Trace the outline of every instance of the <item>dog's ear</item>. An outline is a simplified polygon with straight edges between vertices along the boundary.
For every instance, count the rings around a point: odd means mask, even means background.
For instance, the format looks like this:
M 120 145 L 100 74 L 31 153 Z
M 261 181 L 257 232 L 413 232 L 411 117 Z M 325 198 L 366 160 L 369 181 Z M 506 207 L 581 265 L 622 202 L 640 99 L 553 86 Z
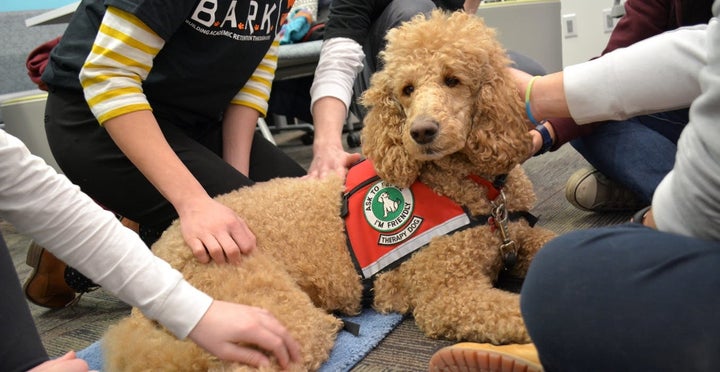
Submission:
M 485 78 L 479 89 L 476 101 L 472 127 L 465 150 L 468 157 L 474 164 L 483 164 L 483 168 L 490 174 L 501 174 L 509 172 L 515 166 L 525 160 L 531 150 L 532 144 L 528 126 L 522 108 L 523 106 L 512 79 L 506 67 L 509 63 L 509 59 L 504 58 L 505 51 L 499 50 L 497 55 L 503 56 L 482 68 Z
M 402 108 L 394 97 L 391 76 L 382 70 L 372 75 L 370 87 L 363 94 L 360 101 L 368 110 L 363 122 L 363 127 L 361 135 L 362 151 L 363 155 L 372 161 L 379 176 L 386 182 L 400 188 L 408 187 L 416 180 L 421 167 L 421 163 L 411 158 L 405 149 L 402 138 L 402 133 L 406 118 Z

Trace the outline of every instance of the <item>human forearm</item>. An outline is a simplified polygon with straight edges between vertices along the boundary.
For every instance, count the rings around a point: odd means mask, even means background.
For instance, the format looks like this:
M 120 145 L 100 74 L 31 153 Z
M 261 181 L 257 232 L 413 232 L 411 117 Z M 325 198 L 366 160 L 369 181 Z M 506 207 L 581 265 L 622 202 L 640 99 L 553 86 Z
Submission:
M 308 176 L 319 178 L 331 173 L 339 174 L 344 177 L 347 167 L 359 159 L 359 155 L 346 153 L 342 145 L 342 130 L 348 115 L 348 110 L 353 94 L 353 85 L 357 74 L 363 67 L 362 61 L 364 57 L 361 46 L 355 41 L 347 38 L 337 37 L 324 41 L 320 61 L 318 65 L 311 89 L 311 108 L 315 129 L 313 147 L 313 159 L 308 170 Z
M 321 178 L 332 173 L 337 174 L 344 177 L 348 167 L 360 159 L 360 155 L 347 153 L 342 144 L 342 133 L 347 114 L 347 109 L 344 103 L 338 99 L 330 96 L 325 96 L 314 103 L 312 111 L 314 120 L 313 158 L 308 171 L 308 177 Z
M 232 209 L 211 198 L 199 182 L 177 156 L 166 140 L 150 111 L 138 111 L 119 116 L 108 121 L 105 125 L 112 138 L 122 151 L 156 188 L 173 206 L 179 215 L 182 235 L 193 254 L 200 262 L 206 263 L 212 260 L 218 263 L 239 263 L 243 254 L 248 254 L 255 246 L 255 238 L 247 226 Z
M 259 114 L 255 109 L 240 105 L 230 105 L 225 113 L 223 123 L 223 158 L 230 164 L 243 174 L 249 175 L 250 154 L 255 130 Z
M 347 116 L 347 109 L 344 103 L 340 100 L 334 97 L 327 96 L 316 101 L 312 108 L 312 112 L 314 123 L 314 141 L 313 145 L 314 151 L 329 146 L 342 148 L 341 142 L 343 126 Z
M 184 207 L 198 200 L 210 199 L 208 194 L 174 152 L 163 135 L 151 111 L 136 111 L 119 116 L 109 120 L 105 123 L 105 127 L 113 140 L 123 152 L 156 188 L 175 208 L 181 214 Z
M 476 14 L 479 7 L 481 1 L 479 0 L 465 0 L 464 3 L 463 8 L 466 13 L 472 14 Z
M 139 307 L 148 317 L 158 320 L 180 338 L 185 337 L 199 320 L 210 305 L 211 299 L 182 281 L 182 276 L 165 262 L 153 255 L 136 234 L 119 223 L 114 214 L 101 208 L 64 176 L 58 174 L 39 158 L 31 155 L 20 141 L 0 130 L 0 177 L 3 181 L 0 185 L 0 214 L 21 232 L 30 236 L 60 259 L 77 269 L 94 281 L 129 304 Z
M 559 72 L 534 78 L 523 72 L 518 72 L 518 70 L 513 70 L 518 86 L 519 91 L 525 93 L 523 98 L 526 102 L 527 108 L 535 120 L 540 121 L 552 117 L 569 117 L 570 113 L 567 104 L 565 93 L 563 78 L 563 72 Z

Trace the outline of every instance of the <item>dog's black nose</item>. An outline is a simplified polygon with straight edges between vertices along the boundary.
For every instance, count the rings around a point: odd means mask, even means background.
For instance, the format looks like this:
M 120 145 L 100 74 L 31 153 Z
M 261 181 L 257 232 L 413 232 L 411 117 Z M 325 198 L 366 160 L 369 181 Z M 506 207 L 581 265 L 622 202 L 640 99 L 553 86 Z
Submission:
M 439 125 L 436 121 L 427 117 L 422 117 L 415 120 L 412 125 L 410 131 L 411 136 L 416 143 L 421 144 L 427 144 L 433 141 L 437 134 L 438 133 Z

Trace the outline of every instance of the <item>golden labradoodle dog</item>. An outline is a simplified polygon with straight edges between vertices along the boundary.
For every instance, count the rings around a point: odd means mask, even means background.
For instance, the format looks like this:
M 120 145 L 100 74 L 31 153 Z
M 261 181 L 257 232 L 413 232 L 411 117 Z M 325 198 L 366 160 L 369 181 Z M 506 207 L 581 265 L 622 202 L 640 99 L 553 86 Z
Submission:
M 362 134 L 363 153 L 368 160 L 352 168 L 347 179 L 358 184 L 345 186 L 339 176 L 320 180 L 278 179 L 217 197 L 244 218 L 257 237 L 257 249 L 238 266 L 198 263 L 184 243 L 177 223 L 170 227 L 153 247 L 153 251 L 183 273 L 190 282 L 214 298 L 266 308 L 285 324 L 302 346 L 303 363 L 295 370 L 316 370 L 326 360 L 342 323 L 330 313 L 358 314 L 364 293 L 363 283 L 372 283 L 373 306 L 379 311 L 411 314 L 419 327 L 428 337 L 498 343 L 530 342 L 520 312 L 518 295 L 493 287 L 502 270 L 522 278 L 535 252 L 555 234 L 547 230 L 530 226 L 527 212 L 535 201 L 532 186 L 519 165 L 530 150 L 530 138 L 519 97 L 505 68 L 510 63 L 494 34 L 479 18 L 461 13 L 447 14 L 437 11 L 428 19 L 419 17 L 389 32 L 384 69 L 375 75 L 362 101 L 369 109 Z M 109 330 L 104 340 L 107 370 L 244 370 L 249 368 L 221 362 L 189 341 L 180 341 L 136 311 Z M 369 254 L 351 253 L 347 246 L 363 247 L 374 242 Z M 365 180 L 354 169 L 374 170 L 379 177 Z M 406 258 L 400 263 L 389 262 L 391 255 Z

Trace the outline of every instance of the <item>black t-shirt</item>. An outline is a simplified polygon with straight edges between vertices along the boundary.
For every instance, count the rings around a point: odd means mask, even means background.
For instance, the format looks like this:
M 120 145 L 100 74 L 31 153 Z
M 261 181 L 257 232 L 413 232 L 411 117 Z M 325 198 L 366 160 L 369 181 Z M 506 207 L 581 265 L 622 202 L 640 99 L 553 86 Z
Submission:
M 384 10 L 393 0 L 333 0 L 330 6 L 330 14 L 325 31 L 324 39 L 339 37 L 343 37 L 351 39 L 362 45 L 367 37 L 372 24 L 378 19 Z M 461 9 L 464 3 L 464 0 L 433 0 L 436 6 L 442 9 L 453 11 Z
M 47 85 L 71 89 L 81 89 L 78 74 L 91 48 L 107 6 L 112 6 L 134 15 L 165 40 L 165 45 L 153 61 L 153 66 L 143 84 L 143 90 L 156 115 L 168 115 L 190 124 L 194 122 L 219 119 L 231 100 L 246 83 L 262 60 L 280 28 L 281 22 L 289 10 L 287 0 L 244 0 L 238 1 L 224 0 L 82 0 L 58 46 L 52 50 L 48 66 L 42 77 Z

